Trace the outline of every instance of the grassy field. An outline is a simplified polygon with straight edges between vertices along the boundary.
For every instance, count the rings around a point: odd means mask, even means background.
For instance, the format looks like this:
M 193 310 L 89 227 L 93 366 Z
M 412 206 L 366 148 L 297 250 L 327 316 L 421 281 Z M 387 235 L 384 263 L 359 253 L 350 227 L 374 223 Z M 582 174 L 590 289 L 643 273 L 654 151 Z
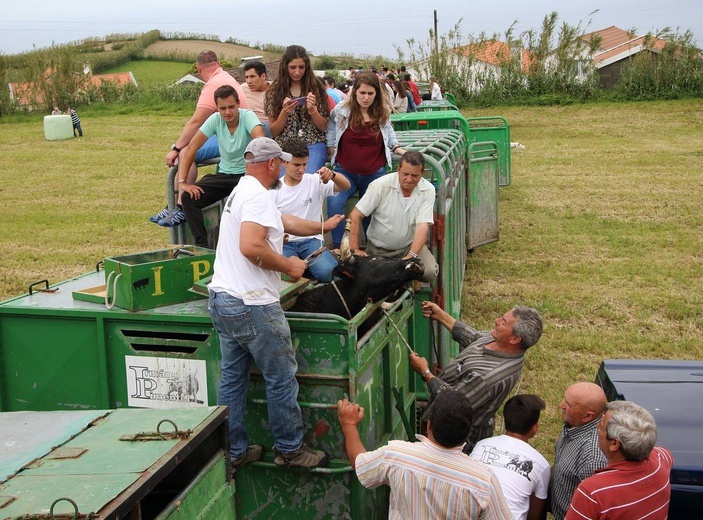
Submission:
M 504 115 L 511 125 L 511 140 L 525 144 L 524 153 L 512 157 L 512 185 L 500 189 L 500 242 L 479 248 L 467 258 L 463 319 L 481 328 L 491 328 L 492 320 L 516 303 L 537 307 L 543 314 L 546 329 L 541 343 L 529 350 L 521 391 L 539 393 L 548 404 L 535 445 L 550 459 L 560 426 L 558 406 L 565 387 L 578 380 L 592 380 L 602 359 L 623 357 L 702 359 L 703 215 L 699 198 L 703 181 L 702 100 L 685 101 L 533 108 L 511 108 L 467 112 L 468 116 Z M 0 134 L 6 166 L 0 189 L 3 200 L 0 299 L 24 293 L 29 283 L 47 277 L 52 284 L 93 269 L 96 262 L 107 256 L 166 247 L 169 234 L 146 219 L 163 206 L 165 169 L 163 157 L 189 115 L 185 110 L 169 115 L 91 115 L 89 110 L 82 113 L 85 138 L 54 142 L 44 141 L 41 119 L 0 124 Z
M 167 84 L 171 84 L 190 72 L 194 62 L 157 61 L 147 60 L 139 60 L 137 61 L 132 61 L 110 70 L 109 73 L 122 72 L 132 72 L 139 86 L 143 88 L 148 88 Z

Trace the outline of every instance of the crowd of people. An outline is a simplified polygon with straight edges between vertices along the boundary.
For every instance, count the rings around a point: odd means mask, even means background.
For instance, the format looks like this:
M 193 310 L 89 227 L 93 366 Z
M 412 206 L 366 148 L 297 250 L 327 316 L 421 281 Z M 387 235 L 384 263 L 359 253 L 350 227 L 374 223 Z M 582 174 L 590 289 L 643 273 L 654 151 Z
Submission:
M 297 365 L 289 328 L 279 301 L 280 275 L 296 280 L 305 273 L 325 283 L 332 280 L 336 257 L 324 246 L 323 233 L 332 232 L 333 248 L 341 244 L 346 201 L 358 191 L 359 201 L 351 211 L 350 247 L 355 254 L 420 259 L 425 267 L 424 282 L 432 282 L 439 268 L 426 244 L 433 217 L 436 189 L 424 178 L 424 155 L 401 148 L 390 121 L 390 112 L 421 104 L 418 88 L 406 71 L 372 71 L 353 70 L 348 92 L 331 77 L 316 78 L 306 50 L 294 44 L 285 50 L 277 78 L 269 84 L 264 67 L 256 63 L 245 65 L 246 87 L 240 87 L 221 67 L 211 50 L 200 54 L 197 67 L 206 81 L 198 106 L 166 157 L 167 165 L 178 164 L 177 185 L 183 210 L 198 246 L 210 247 L 201 218 L 204 206 L 227 197 L 221 220 L 208 308 L 220 341 L 222 360 L 217 402 L 229 406 L 230 450 L 233 470 L 262 457 L 263 447 L 251 444 L 243 423 L 251 361 L 263 372 L 276 465 L 311 469 L 325 464 L 329 456 L 304 442 L 303 421 L 298 401 Z M 556 520 L 602 518 L 666 518 L 670 493 L 668 477 L 673 461 L 670 451 L 656 446 L 657 430 L 653 415 L 632 402 L 608 402 L 602 389 L 593 383 L 577 382 L 566 389 L 560 406 L 564 427 L 556 443 L 553 466 L 528 443 L 538 433 L 540 413 L 548 405 L 537 394 L 512 394 L 521 378 L 526 354 L 542 337 L 543 321 L 537 309 L 518 305 L 496 318 L 491 331 L 480 331 L 454 318 L 434 302 L 423 302 L 422 315 L 450 331 L 461 352 L 438 371 L 432 371 L 428 360 L 411 352 L 408 363 L 428 386 L 427 433 L 414 442 L 393 441 L 367 451 L 357 429 L 366 412 L 358 404 L 341 399 L 337 406 L 348 457 L 363 487 L 390 486 L 389 518 L 452 518 L 539 519 L 549 510 Z M 200 152 L 220 156 L 220 170 L 197 181 L 193 170 Z M 495 415 L 503 404 L 505 434 L 495 435 Z M 431 97 L 442 96 L 438 83 L 432 77 Z M 360 228 L 366 230 L 366 248 L 359 247 Z M 387 173 L 397 154 L 397 172 Z M 329 218 L 322 218 L 325 201 Z

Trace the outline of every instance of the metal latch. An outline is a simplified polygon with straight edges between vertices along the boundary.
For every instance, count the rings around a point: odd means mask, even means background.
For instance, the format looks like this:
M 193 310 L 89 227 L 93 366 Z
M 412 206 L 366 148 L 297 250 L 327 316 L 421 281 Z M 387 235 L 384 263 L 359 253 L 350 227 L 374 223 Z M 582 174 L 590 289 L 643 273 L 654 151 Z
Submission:
M 120 441 L 136 442 L 143 441 L 157 441 L 178 439 L 187 439 L 192 434 L 192 430 L 180 431 L 174 421 L 167 419 L 163 419 L 157 424 L 157 428 L 155 432 L 140 432 L 133 434 L 126 434 L 119 437 Z M 161 427 L 163 423 L 168 423 L 172 425 L 175 430 L 171 432 L 161 432 Z

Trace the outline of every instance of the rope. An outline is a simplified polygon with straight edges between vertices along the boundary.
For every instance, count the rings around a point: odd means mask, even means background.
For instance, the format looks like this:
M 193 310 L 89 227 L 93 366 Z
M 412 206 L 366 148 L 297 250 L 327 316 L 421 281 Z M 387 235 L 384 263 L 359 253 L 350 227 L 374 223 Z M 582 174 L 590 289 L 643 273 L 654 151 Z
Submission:
M 343 304 L 346 311 L 349 317 L 349 319 L 353 319 L 351 313 L 343 296 L 341 292 L 338 288 L 336 284 L 336 281 L 332 280 L 331 284 L 334 288 Z
M 391 324 L 398 334 L 400 338 L 403 342 L 409 351 L 410 353 L 414 353 L 414 351 L 409 344 L 398 327 L 393 320 L 387 310 L 382 308 L 383 313 L 385 314 Z
M 112 291 L 113 293 L 113 299 L 111 304 L 109 301 L 109 287 L 112 276 L 117 272 L 111 271 L 108 276 L 106 283 L 105 301 L 105 305 L 108 310 L 112 309 L 114 307 L 116 299 L 116 288 L 118 279 L 121 277 L 122 273 L 118 273 L 115 277 L 113 281 Z

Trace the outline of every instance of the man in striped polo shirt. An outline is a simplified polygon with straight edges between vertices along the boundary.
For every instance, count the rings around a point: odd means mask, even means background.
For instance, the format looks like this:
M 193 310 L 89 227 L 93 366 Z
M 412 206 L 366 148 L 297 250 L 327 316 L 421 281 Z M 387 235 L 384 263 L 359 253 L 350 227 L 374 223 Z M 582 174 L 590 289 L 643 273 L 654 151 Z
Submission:
M 517 306 L 496 319 L 493 330 L 481 332 L 457 320 L 434 303 L 423 302 L 423 315 L 437 321 L 451 331 L 453 339 L 460 344 L 460 354 L 448 363 L 436 377 L 431 371 L 426 359 L 414 353 L 410 355 L 410 362 L 414 370 L 422 376 L 431 391 L 430 406 L 438 393 L 450 388 L 458 391 L 467 397 L 473 410 L 473 420 L 464 450 L 468 455 L 479 440 L 492 436 L 494 431 L 494 414 L 520 379 L 526 350 L 538 341 L 542 333 L 542 322 L 538 311 L 530 307 Z
M 601 519 L 624 520 L 636 519 L 663 520 L 667 518 L 671 493 L 670 474 L 673 463 L 673 455 L 664 447 L 655 447 L 658 432 L 654 418 L 648 411 L 634 403 L 626 401 L 617 401 L 607 404 L 607 410 L 597 426 L 599 447 L 608 460 L 608 465 L 580 483 L 573 496 L 565 520 Z
M 466 456 L 462 450 L 471 422 L 471 405 L 463 395 L 453 390 L 448 390 L 438 395 L 428 413 L 427 437 L 417 435 L 418 442 L 393 441 L 371 452 L 365 451 L 357 426 L 364 418 L 364 409 L 355 403 L 351 403 L 345 399 L 338 402 L 338 414 L 343 430 L 347 455 L 362 485 L 370 489 L 387 484 L 390 488 L 389 520 L 426 519 L 466 519 L 505 520 L 513 517 L 496 477 L 487 466 Z

